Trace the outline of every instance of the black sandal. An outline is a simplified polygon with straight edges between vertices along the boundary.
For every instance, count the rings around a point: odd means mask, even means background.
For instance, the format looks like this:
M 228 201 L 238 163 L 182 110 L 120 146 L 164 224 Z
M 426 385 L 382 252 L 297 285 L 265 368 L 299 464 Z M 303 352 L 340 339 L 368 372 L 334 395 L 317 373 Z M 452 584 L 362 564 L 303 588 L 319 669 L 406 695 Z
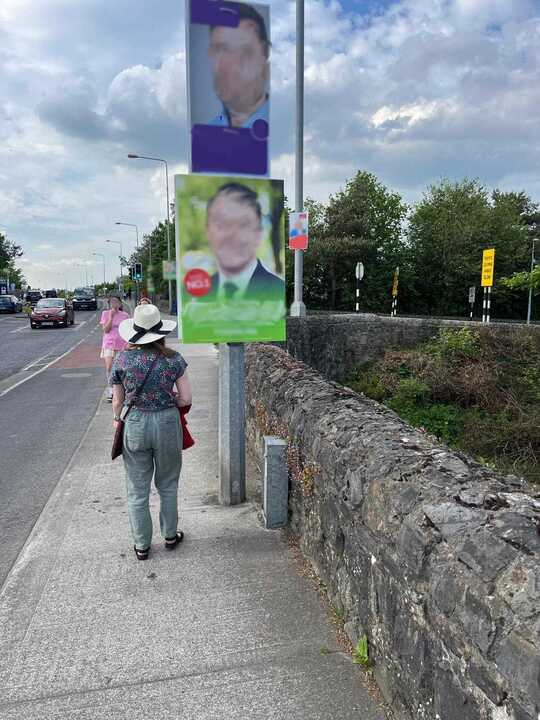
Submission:
M 165 548 L 168 550 L 172 550 L 182 541 L 184 537 L 184 533 L 181 531 L 176 534 L 175 538 L 165 538 Z
M 147 560 L 149 555 L 149 552 L 150 548 L 148 548 L 144 550 L 137 549 L 134 545 L 134 549 L 137 559 L 142 561 L 143 560 Z

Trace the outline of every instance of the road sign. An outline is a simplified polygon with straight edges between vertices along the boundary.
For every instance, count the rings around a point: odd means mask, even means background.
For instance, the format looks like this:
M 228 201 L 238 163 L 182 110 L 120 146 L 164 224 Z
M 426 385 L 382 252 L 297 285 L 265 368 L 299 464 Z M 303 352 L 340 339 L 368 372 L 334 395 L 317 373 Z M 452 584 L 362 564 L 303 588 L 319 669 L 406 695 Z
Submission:
M 356 277 L 358 280 L 362 280 L 364 276 L 364 268 L 363 263 L 359 262 L 358 262 L 356 266 Z
M 399 267 L 396 267 L 396 269 L 394 275 L 392 291 L 392 297 L 396 297 L 398 293 L 399 275 Z
M 295 212 L 289 214 L 289 248 L 295 250 L 306 250 L 308 247 L 308 211 L 303 212 Z
M 475 286 L 471 286 L 470 288 L 469 286 L 469 304 L 473 305 L 475 301 Z
M 163 260 L 162 265 L 162 274 L 164 280 L 176 280 L 176 261 Z
M 483 250 L 483 257 L 481 279 L 481 283 L 482 287 L 493 287 L 495 256 L 495 248 Z

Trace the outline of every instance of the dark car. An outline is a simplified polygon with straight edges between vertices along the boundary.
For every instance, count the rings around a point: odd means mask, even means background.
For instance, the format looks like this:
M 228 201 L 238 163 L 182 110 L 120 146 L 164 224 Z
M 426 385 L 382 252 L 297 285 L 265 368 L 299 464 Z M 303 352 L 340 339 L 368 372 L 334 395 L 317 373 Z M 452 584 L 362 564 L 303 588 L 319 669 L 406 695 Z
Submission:
M 76 288 L 74 292 L 73 301 L 73 308 L 76 310 L 88 309 L 89 310 L 97 310 L 97 300 L 95 294 L 90 290 L 86 288 Z
M 15 296 L 11 295 L 0 295 L 0 313 L 14 313 L 22 311 L 22 304 L 19 299 Z
M 55 289 L 45 290 L 45 298 L 57 298 L 58 296 L 57 292 Z
M 33 306 L 40 300 L 41 300 L 43 296 L 41 292 L 37 290 L 30 290 L 26 292 L 26 294 L 25 298 L 28 303 Z
M 30 316 L 30 324 L 33 329 L 43 326 L 52 326 L 56 327 L 61 326 L 66 327 L 70 324 L 73 325 L 74 321 L 74 310 L 71 303 L 62 298 L 46 298 L 38 301 Z

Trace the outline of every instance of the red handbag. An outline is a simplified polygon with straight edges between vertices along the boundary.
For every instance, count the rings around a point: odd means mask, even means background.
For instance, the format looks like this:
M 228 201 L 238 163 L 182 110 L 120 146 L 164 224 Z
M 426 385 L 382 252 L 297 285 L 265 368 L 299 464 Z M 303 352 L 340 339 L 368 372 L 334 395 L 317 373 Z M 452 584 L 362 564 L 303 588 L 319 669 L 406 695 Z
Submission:
M 188 414 L 192 406 L 191 404 L 179 408 L 180 418 L 182 430 L 183 438 L 183 450 L 189 449 L 191 447 L 195 444 L 195 442 L 187 426 L 187 421 L 185 416 Z

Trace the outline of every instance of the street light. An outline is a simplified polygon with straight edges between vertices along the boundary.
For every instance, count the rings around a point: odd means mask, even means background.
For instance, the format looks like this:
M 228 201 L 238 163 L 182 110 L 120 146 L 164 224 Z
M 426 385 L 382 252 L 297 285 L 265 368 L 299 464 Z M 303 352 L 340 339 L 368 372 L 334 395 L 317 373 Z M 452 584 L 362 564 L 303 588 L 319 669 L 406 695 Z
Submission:
M 126 156 L 130 159 L 144 159 L 163 163 L 165 165 L 166 175 L 166 192 L 167 214 L 167 261 L 171 260 L 170 226 L 170 214 L 169 191 L 168 168 L 167 161 L 161 158 L 146 156 L 142 156 L 130 153 Z M 169 313 L 172 313 L 172 284 L 170 279 L 168 285 Z
M 107 239 L 106 241 L 107 243 L 111 243 L 118 244 L 120 248 L 119 261 L 120 259 L 120 280 L 122 292 L 123 294 L 123 266 L 122 262 L 123 258 L 123 254 L 122 243 L 119 241 L 115 241 Z
M 91 254 L 95 256 L 99 256 L 102 258 L 103 266 L 103 283 L 105 286 L 106 282 L 105 265 L 105 255 L 101 253 L 94 252 Z
M 138 226 L 135 224 L 123 222 L 118 222 L 118 221 L 114 224 L 118 225 L 122 225 L 127 226 L 134 227 L 136 231 L 136 240 L 137 250 L 139 246 L 138 231 Z
M 75 267 L 82 268 L 86 269 L 85 270 L 85 287 L 88 286 L 88 271 L 86 265 L 82 264 L 74 263 Z

